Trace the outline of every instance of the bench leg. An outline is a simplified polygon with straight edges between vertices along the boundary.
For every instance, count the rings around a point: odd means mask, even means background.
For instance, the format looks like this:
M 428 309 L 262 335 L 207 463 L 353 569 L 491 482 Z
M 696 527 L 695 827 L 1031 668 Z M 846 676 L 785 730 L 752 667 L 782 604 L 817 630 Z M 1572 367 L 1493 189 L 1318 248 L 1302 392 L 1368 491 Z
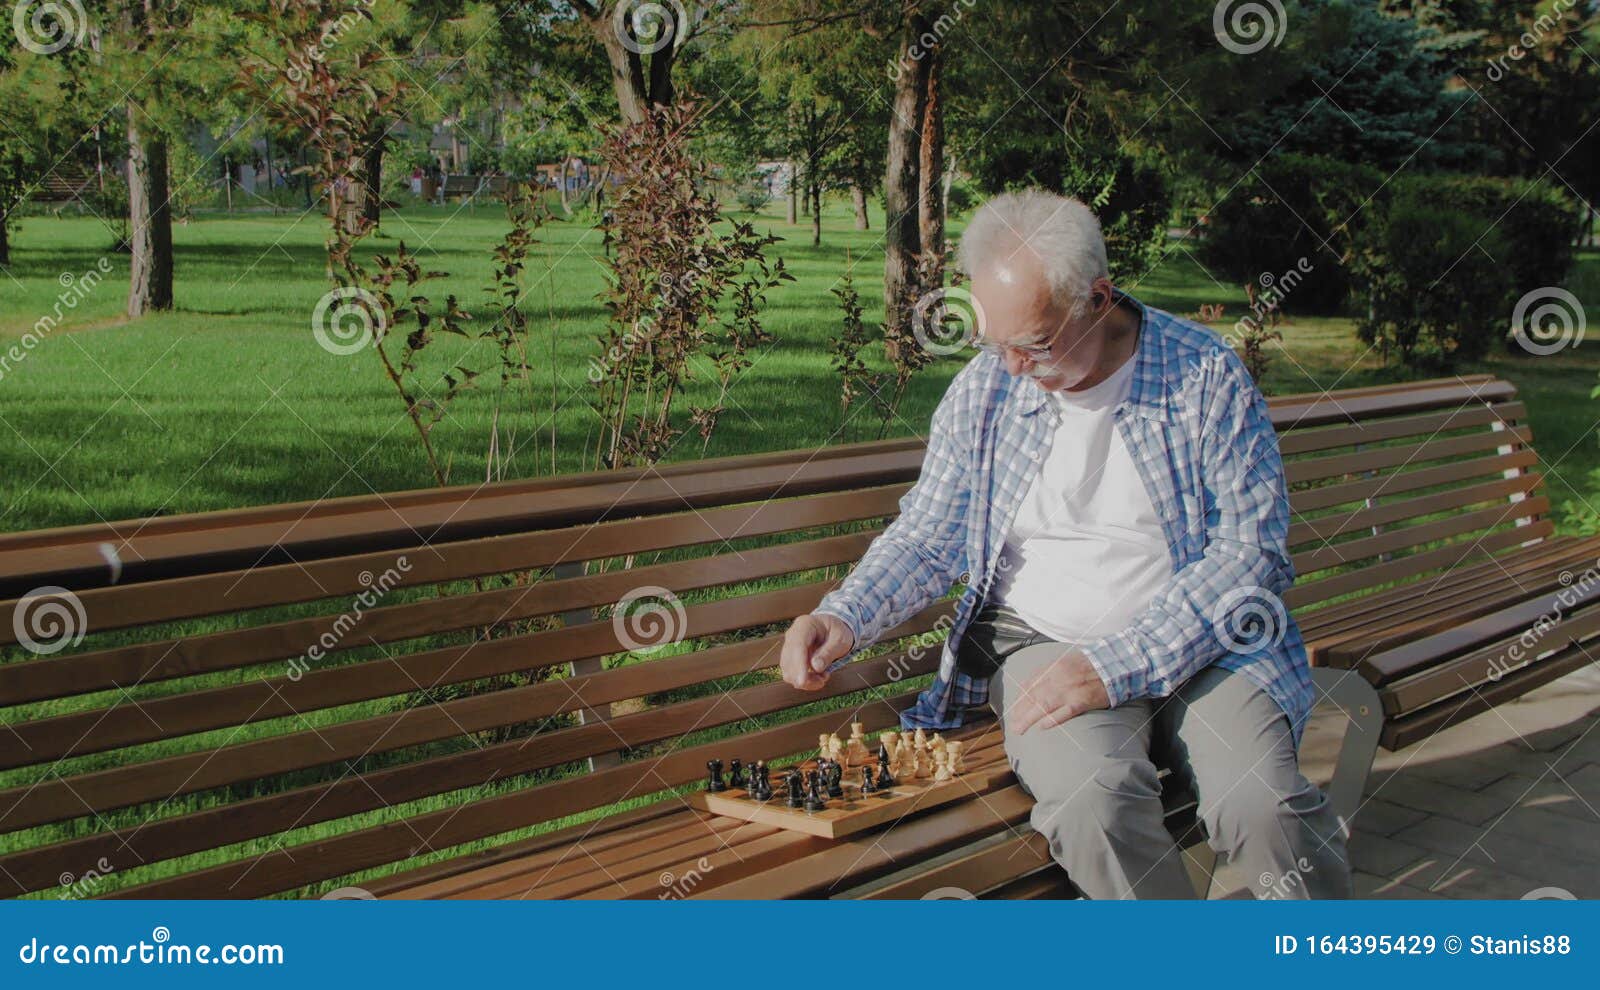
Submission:
M 1380 741 L 1383 718 L 1381 702 L 1376 691 L 1361 674 L 1351 670 L 1317 667 L 1312 669 L 1313 680 L 1321 700 L 1337 705 L 1349 719 L 1338 755 L 1334 773 L 1327 790 L 1332 807 L 1347 835 L 1360 803 Z

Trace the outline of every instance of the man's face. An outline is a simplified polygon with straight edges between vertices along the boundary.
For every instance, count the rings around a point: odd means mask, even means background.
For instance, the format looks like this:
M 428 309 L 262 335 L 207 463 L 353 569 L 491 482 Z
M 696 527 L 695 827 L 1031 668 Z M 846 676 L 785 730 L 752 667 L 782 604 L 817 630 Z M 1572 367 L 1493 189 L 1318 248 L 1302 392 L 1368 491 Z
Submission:
M 983 268 L 973 278 L 970 290 L 983 315 L 980 343 L 998 348 L 1009 374 L 1030 377 L 1047 392 L 1075 388 L 1098 367 L 1107 334 L 1103 319 L 1114 303 L 1109 280 L 1096 279 L 1086 311 L 1074 320 L 1068 308 L 1054 301 L 1038 258 L 1024 248 Z

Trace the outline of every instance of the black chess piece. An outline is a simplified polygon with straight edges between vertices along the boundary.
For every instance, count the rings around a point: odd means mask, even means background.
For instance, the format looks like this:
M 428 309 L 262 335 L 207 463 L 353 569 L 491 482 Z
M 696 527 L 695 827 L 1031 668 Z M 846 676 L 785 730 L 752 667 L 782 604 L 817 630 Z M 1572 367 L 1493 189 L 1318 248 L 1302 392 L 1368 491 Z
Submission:
M 825 809 L 827 802 L 823 790 L 823 773 L 814 770 L 809 773 L 808 788 L 804 807 L 807 812 L 817 812 Z
M 748 783 L 742 761 L 736 758 L 730 761 L 730 772 L 728 780 L 728 787 L 735 789 L 746 789 Z
M 842 787 L 843 767 L 839 762 L 830 760 L 824 772 L 827 793 L 830 798 L 841 798 L 844 794 Z
M 895 786 L 896 782 L 889 769 L 889 758 L 886 745 L 880 744 L 878 756 L 878 775 L 876 783 L 878 790 L 886 790 Z
M 708 777 L 706 786 L 707 792 L 721 792 L 727 789 L 727 784 L 723 778 L 723 762 L 719 759 L 712 759 L 707 761 Z
M 871 766 L 864 766 L 860 768 L 861 770 L 861 791 L 863 795 L 870 794 L 876 792 L 877 788 L 874 782 L 874 775 Z
M 751 769 L 750 795 L 752 799 L 765 802 L 771 799 L 773 795 L 769 775 L 769 769 L 764 761 L 758 760 Z
M 804 793 L 804 783 L 801 771 L 796 769 L 790 771 L 786 778 L 788 807 L 799 809 L 805 804 Z

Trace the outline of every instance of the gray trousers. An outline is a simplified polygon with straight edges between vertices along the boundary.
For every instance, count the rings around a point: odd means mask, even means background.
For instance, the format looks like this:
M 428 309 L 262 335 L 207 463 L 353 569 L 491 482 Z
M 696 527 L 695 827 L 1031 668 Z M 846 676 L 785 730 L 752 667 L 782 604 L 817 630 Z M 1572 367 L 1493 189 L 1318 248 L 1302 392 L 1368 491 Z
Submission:
M 1195 795 L 1211 848 L 1248 878 L 1257 898 L 1348 898 L 1351 878 L 1343 833 L 1325 795 L 1301 774 L 1287 716 L 1272 698 L 1242 675 L 1213 666 L 1199 672 L 1167 699 L 1137 699 L 1110 710 L 1090 711 L 1052 728 L 1036 727 L 1021 736 L 1005 731 L 1005 750 L 1020 783 L 1037 800 L 1030 821 L 1079 890 L 1088 898 L 1194 898 L 1195 891 L 1164 821 L 1157 764 L 1171 767 L 1177 784 Z M 1002 671 L 991 680 L 991 703 L 1003 719 L 1007 698 L 1015 698 L 1020 685 L 1072 647 L 1030 636 L 1012 653 L 1000 636 Z

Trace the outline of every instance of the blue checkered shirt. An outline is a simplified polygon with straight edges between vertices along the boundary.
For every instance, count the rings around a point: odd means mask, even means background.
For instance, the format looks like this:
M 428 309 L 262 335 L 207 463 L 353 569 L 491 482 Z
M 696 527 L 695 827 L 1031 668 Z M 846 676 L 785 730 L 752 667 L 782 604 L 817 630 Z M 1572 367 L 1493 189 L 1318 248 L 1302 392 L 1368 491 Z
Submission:
M 1080 645 L 1105 685 L 1111 705 L 1169 695 L 1195 673 L 1212 664 L 1238 671 L 1265 690 L 1286 712 L 1297 746 L 1315 697 L 1300 631 L 1278 598 L 1294 580 L 1287 545 L 1289 514 L 1283 465 L 1264 399 L 1233 349 L 1209 329 L 1121 296 L 1143 314 L 1130 395 L 1114 412 L 1115 422 L 1160 518 L 1172 560 L 1172 578 L 1124 630 Z M 817 610 L 838 617 L 854 632 L 857 652 L 958 584 L 962 587 L 935 681 L 901 717 L 905 728 L 951 729 L 988 702 L 988 680 L 956 671 L 954 651 L 991 585 L 1012 519 L 1049 449 L 1059 417 L 1046 394 L 1029 380 L 1008 375 L 1000 358 L 986 351 L 959 372 L 935 411 L 919 480 L 900 502 L 900 512 L 838 589 L 826 596 Z

